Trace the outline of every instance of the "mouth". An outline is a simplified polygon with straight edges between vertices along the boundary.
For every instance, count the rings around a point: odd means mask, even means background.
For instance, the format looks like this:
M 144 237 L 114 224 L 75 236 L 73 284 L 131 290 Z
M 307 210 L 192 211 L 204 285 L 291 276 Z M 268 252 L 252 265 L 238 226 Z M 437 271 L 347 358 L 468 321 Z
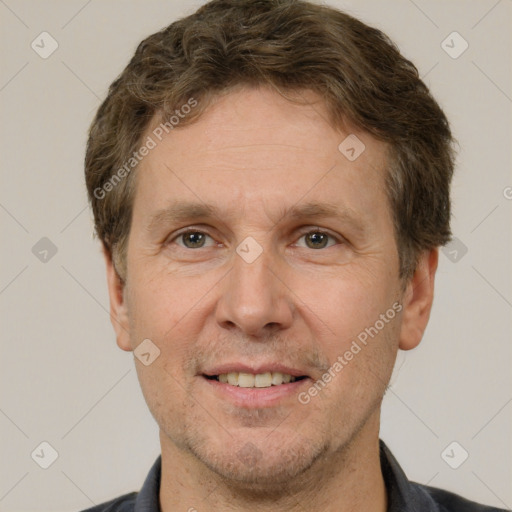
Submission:
M 198 375 L 206 386 L 207 393 L 211 393 L 223 402 L 227 401 L 239 408 L 248 409 L 256 409 L 269 408 L 289 405 L 295 403 L 294 398 L 303 387 L 311 384 L 312 379 L 305 371 L 293 367 L 271 362 L 254 365 L 233 362 L 205 369 Z
M 296 382 L 307 378 L 306 374 L 297 376 L 277 371 L 272 372 L 268 371 L 263 373 L 235 372 L 222 373 L 215 375 L 203 375 L 206 379 L 215 381 L 235 387 L 246 388 L 269 388 L 275 386 L 281 386 Z

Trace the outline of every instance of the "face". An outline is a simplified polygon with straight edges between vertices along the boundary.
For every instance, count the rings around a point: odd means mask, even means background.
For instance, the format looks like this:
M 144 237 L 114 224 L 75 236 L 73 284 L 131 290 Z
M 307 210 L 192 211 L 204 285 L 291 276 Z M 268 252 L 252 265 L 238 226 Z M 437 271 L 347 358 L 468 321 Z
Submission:
M 366 147 L 356 159 L 349 159 L 337 148 L 349 134 L 327 124 L 328 112 L 318 96 L 303 92 L 313 105 L 296 105 L 267 89 L 242 89 L 219 98 L 196 122 L 171 131 L 142 161 L 138 170 L 131 230 L 128 243 L 126 282 L 122 287 L 108 259 L 112 313 L 120 347 L 131 351 L 148 338 L 161 352 L 148 366 L 135 359 L 143 394 L 161 430 L 162 450 L 177 454 L 233 481 L 264 485 L 279 484 L 337 456 L 359 435 L 378 436 L 379 409 L 400 342 L 413 346 L 426 321 L 418 312 L 418 288 L 403 295 L 391 214 L 385 192 L 385 146 L 367 134 L 353 131 Z

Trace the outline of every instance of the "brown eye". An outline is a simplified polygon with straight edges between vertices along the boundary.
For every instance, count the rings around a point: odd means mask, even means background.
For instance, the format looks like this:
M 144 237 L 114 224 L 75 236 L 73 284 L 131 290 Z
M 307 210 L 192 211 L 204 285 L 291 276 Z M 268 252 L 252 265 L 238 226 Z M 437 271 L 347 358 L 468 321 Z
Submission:
M 310 249 L 323 249 L 334 245 L 338 242 L 337 238 L 329 233 L 317 230 L 309 231 L 302 234 L 299 240 L 305 239 L 305 244 L 300 243 L 297 245 Z
M 309 247 L 314 249 L 323 248 L 327 246 L 329 236 L 327 234 L 318 232 L 313 232 L 305 235 L 306 243 Z
M 186 248 L 200 248 L 204 246 L 206 236 L 209 236 L 204 233 L 196 231 L 192 231 L 183 233 L 178 237 Z

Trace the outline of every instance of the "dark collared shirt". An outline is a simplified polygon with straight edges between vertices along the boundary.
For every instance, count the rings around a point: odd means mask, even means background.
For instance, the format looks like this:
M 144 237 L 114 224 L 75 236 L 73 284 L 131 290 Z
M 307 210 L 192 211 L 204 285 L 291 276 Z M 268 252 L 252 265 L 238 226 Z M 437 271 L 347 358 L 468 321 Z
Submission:
M 504 512 L 505 509 L 499 509 L 478 504 L 467 500 L 453 493 L 439 489 L 410 482 L 394 457 L 384 443 L 380 440 L 380 452 L 381 466 L 389 499 L 388 512 Z M 154 464 L 149 473 L 140 492 L 127 494 L 111 501 L 88 509 L 82 512 L 161 512 L 159 504 L 159 497 L 161 466 L 161 457 L 159 457 Z

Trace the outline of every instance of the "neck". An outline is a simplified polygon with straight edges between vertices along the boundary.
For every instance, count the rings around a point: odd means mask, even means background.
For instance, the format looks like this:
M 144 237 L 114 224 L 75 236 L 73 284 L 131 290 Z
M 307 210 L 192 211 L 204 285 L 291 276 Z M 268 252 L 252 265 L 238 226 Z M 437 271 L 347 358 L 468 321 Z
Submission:
M 333 453 L 323 454 L 305 473 L 278 489 L 254 488 L 249 489 L 242 487 L 235 482 L 226 480 L 208 468 L 193 455 L 179 448 L 161 431 L 160 436 L 162 451 L 162 468 L 160 492 L 160 504 L 162 512 L 177 510 L 199 511 L 203 512 L 237 510 L 251 512 L 257 512 L 270 509 L 289 512 L 298 511 L 352 511 L 385 512 L 387 508 L 386 490 L 381 470 L 378 437 L 378 417 L 371 421 L 348 443 Z

